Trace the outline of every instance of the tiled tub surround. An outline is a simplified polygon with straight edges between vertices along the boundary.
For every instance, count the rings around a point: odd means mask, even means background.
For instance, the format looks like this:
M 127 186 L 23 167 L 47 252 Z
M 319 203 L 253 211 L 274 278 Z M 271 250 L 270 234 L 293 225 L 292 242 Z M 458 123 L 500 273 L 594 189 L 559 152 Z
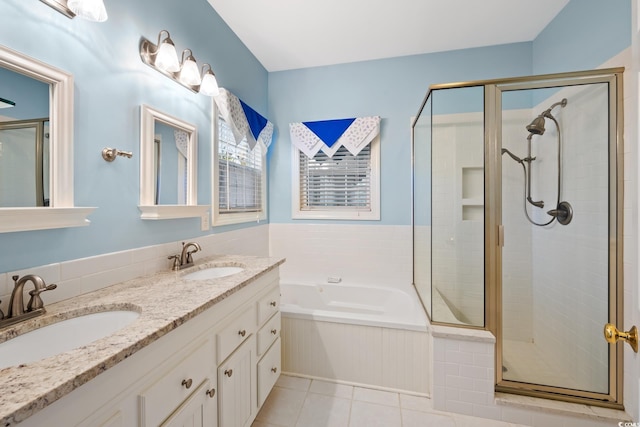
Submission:
M 111 335 L 80 348 L 36 362 L 0 370 L 0 382 L 4 391 L 0 397 L 0 425 L 9 426 L 25 419 L 111 368 L 214 305 L 237 292 L 258 278 L 277 268 L 285 259 L 247 256 L 215 256 L 199 260 L 196 266 L 178 272 L 166 271 L 134 279 L 47 306 L 47 313 L 43 316 L 0 332 L 0 341 L 28 329 L 46 325 L 70 316 L 121 308 L 140 310 L 140 317 L 130 325 Z M 183 280 L 183 275 L 212 265 L 235 265 L 245 267 L 243 272 L 227 277 L 203 281 Z

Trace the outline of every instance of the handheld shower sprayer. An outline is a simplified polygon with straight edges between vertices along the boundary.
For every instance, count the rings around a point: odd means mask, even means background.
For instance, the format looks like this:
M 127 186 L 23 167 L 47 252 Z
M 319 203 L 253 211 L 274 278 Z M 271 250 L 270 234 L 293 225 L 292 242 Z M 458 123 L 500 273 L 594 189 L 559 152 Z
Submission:
M 505 148 L 502 148 L 501 155 L 508 154 L 511 158 L 522 166 L 524 173 L 525 186 L 524 199 L 525 213 L 529 221 L 535 225 L 543 226 L 551 224 L 555 220 L 564 225 L 568 224 L 573 217 L 571 207 L 568 202 L 560 202 L 561 178 L 562 174 L 561 155 L 561 143 L 560 128 L 558 122 L 555 117 L 551 114 L 552 110 L 558 106 L 565 107 L 568 102 L 565 97 L 561 101 L 554 103 L 546 110 L 537 116 L 526 128 L 529 133 L 527 140 L 527 156 L 521 159 Z M 556 209 L 552 209 L 547 213 L 553 218 L 545 223 L 535 223 L 529 216 L 526 206 L 527 202 L 538 208 L 544 208 L 545 203 L 542 200 L 538 201 L 533 200 L 531 196 L 531 178 L 532 162 L 537 158 L 532 156 L 532 152 L 531 148 L 533 135 L 543 135 L 545 132 L 545 124 L 547 117 L 554 122 L 558 131 L 558 165 L 557 196 Z
M 563 98 L 562 100 L 551 105 L 548 109 L 544 111 L 535 118 L 530 124 L 526 126 L 527 131 L 528 131 L 532 134 L 539 135 L 543 135 L 545 131 L 545 119 L 548 118 L 555 120 L 555 119 L 551 112 L 555 107 L 560 106 L 565 107 L 567 104 L 567 99 Z

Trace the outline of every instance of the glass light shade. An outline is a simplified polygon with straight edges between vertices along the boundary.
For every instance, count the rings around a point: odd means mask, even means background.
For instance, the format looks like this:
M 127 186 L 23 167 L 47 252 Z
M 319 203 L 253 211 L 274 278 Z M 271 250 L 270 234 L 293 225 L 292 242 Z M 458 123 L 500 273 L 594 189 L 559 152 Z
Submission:
M 193 57 L 194 56 L 190 56 L 183 62 L 179 77 L 181 82 L 187 85 L 194 86 L 198 86 L 201 82 L 201 78 L 198 67 Z
M 154 64 L 159 69 L 169 72 L 176 72 L 180 70 L 180 66 L 175 47 L 172 42 L 164 40 L 160 45 L 157 52 L 156 57 Z
M 90 21 L 101 22 L 106 21 L 108 17 L 104 4 L 102 0 L 67 0 L 67 7 L 75 14 L 79 17 Z
M 220 92 L 216 77 L 209 69 L 205 73 L 202 79 L 199 92 L 204 95 L 209 96 L 217 96 Z

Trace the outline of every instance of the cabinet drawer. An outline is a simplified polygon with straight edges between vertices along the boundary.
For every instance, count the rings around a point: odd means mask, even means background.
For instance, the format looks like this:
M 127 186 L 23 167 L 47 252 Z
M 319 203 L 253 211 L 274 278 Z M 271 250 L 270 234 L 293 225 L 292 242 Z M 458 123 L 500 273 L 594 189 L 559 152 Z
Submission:
M 238 316 L 230 323 L 219 332 L 216 334 L 217 342 L 218 360 L 220 361 L 224 360 L 241 344 L 252 334 L 256 331 L 256 317 L 254 308 L 249 306 L 242 314 Z
M 278 313 L 270 319 L 258 332 L 257 339 L 257 353 L 258 357 L 262 356 L 268 349 L 275 340 L 279 337 L 281 328 L 281 318 L 280 313 Z
M 205 341 L 167 372 L 156 382 L 139 395 L 141 426 L 148 427 L 156 427 L 164 420 L 190 395 L 208 378 L 214 366 L 213 361 L 214 359 L 210 341 Z
M 258 324 L 261 325 L 274 314 L 279 311 L 280 301 L 280 287 L 276 287 L 258 301 Z
M 258 391 L 258 407 L 261 407 L 280 375 L 281 365 L 281 344 L 279 336 L 276 341 L 261 360 L 258 364 L 257 371 L 258 379 L 257 383 Z
M 202 427 L 208 427 L 215 426 L 217 422 L 216 397 L 215 389 L 211 387 L 210 380 L 206 379 L 203 383 L 199 385 L 189 398 L 187 398 L 159 427 L 181 427 L 185 426 Z

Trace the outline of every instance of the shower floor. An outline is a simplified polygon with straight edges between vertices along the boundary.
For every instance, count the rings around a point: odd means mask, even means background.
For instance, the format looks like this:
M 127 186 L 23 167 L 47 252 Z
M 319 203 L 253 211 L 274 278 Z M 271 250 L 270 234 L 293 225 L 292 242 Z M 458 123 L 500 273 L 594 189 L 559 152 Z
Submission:
M 503 377 L 505 380 L 579 389 L 580 385 L 568 375 L 549 361 L 545 360 L 545 354 L 533 343 L 510 340 L 503 340 Z

